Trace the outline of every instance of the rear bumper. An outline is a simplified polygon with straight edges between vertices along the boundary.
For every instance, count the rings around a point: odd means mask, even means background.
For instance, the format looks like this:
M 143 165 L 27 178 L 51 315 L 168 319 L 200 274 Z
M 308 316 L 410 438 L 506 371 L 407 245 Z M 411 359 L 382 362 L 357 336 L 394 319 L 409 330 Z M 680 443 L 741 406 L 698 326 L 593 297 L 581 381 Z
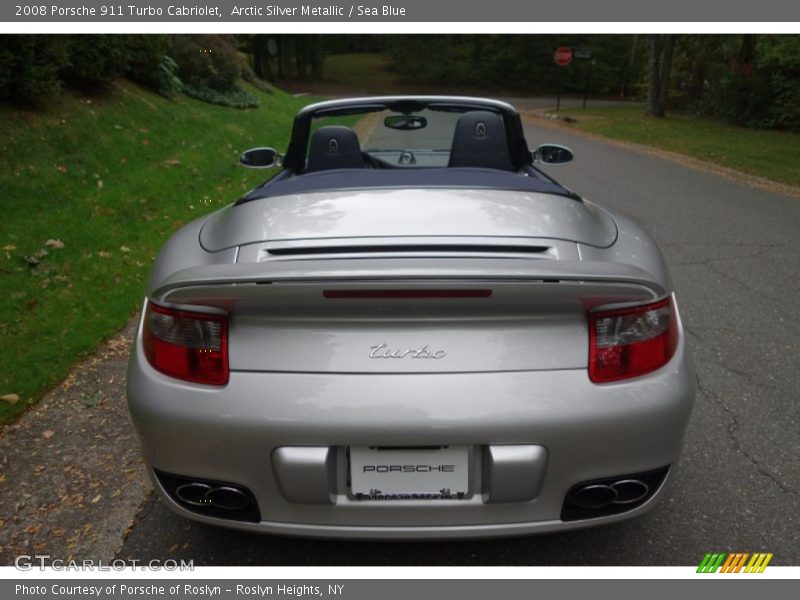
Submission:
M 323 374 L 232 372 L 228 386 L 215 388 L 180 382 L 155 372 L 144 359 L 138 338 L 127 378 L 129 406 L 147 464 L 161 472 L 236 483 L 251 491 L 260 509 L 260 522 L 248 523 L 195 514 L 175 502 L 157 481 L 155 485 L 171 509 L 189 518 L 244 530 L 293 535 L 348 538 L 459 538 L 530 534 L 609 523 L 643 514 L 663 495 L 664 484 L 647 502 L 622 514 L 567 522 L 559 518 L 568 489 L 580 482 L 651 470 L 677 463 L 694 398 L 694 381 L 681 339 L 673 361 L 658 371 L 623 383 L 593 385 L 583 369 L 491 373 L 417 374 Z M 407 446 L 466 445 L 472 449 L 472 496 L 462 500 L 415 500 L 365 501 L 352 498 L 348 492 L 344 448 L 359 445 Z M 485 458 L 488 446 L 535 445 L 547 451 L 534 497 L 523 500 L 493 496 Z M 330 490 L 328 499 L 304 500 L 279 479 L 274 460 L 275 449 L 300 446 L 330 449 L 333 456 L 327 482 L 313 482 Z
M 646 514 L 656 506 L 671 484 L 671 472 L 655 495 L 641 506 L 622 514 L 578 521 L 564 521 L 557 519 L 522 522 L 473 523 L 461 525 L 387 526 L 365 525 L 330 525 L 313 523 L 272 521 L 268 519 L 253 523 L 208 517 L 187 510 L 175 502 L 153 476 L 154 485 L 164 503 L 174 512 L 186 518 L 209 524 L 248 532 L 299 537 L 359 540 L 429 540 L 493 538 L 531 535 L 573 530 L 615 523 Z M 393 521 L 391 514 L 387 521 Z

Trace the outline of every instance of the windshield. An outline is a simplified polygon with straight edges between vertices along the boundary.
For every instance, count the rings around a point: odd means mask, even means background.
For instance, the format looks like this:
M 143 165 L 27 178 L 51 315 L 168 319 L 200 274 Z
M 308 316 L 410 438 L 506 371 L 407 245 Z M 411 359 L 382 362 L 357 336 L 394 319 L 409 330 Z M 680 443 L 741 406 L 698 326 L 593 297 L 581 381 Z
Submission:
M 414 113 L 400 113 L 390 110 L 345 116 L 315 118 L 312 124 L 312 133 L 320 127 L 331 125 L 342 125 L 351 128 L 356 134 L 362 150 L 374 158 L 394 166 L 405 167 L 442 167 L 447 165 L 456 124 L 462 113 L 437 111 L 425 109 Z

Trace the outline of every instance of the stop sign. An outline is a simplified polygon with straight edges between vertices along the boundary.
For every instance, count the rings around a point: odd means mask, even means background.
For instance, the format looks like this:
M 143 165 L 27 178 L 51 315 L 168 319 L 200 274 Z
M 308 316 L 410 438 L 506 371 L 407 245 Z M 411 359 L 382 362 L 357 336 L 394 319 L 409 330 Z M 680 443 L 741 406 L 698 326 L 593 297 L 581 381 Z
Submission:
M 567 66 L 572 60 L 573 56 L 573 52 L 571 48 L 567 47 L 560 47 L 555 50 L 554 57 L 555 63 L 560 66 Z

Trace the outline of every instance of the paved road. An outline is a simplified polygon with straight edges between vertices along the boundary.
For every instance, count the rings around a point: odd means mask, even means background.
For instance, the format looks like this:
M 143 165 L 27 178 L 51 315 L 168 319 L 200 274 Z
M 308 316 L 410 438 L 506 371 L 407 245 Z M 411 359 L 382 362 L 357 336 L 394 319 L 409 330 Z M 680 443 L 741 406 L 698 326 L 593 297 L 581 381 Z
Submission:
M 800 274 L 800 201 L 751 188 L 656 157 L 637 154 L 620 147 L 555 131 L 529 127 L 527 134 L 533 144 L 544 140 L 568 144 L 577 152 L 576 163 L 551 169 L 563 182 L 592 201 L 635 217 L 657 238 L 670 263 L 698 375 L 699 395 L 686 440 L 686 447 L 671 494 L 656 511 L 639 520 L 587 531 L 509 540 L 436 543 L 370 543 L 309 541 L 240 534 L 177 519 L 151 497 L 119 556 L 140 558 L 183 557 L 198 564 L 329 565 L 695 565 L 707 550 L 775 552 L 774 564 L 800 564 L 800 432 L 798 359 Z

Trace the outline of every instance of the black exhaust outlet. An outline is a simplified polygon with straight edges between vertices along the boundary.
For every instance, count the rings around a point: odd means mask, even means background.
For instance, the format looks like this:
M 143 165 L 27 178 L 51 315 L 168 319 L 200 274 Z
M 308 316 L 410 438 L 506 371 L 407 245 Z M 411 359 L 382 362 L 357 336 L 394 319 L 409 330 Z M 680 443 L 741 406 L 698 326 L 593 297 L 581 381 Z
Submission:
M 581 508 L 590 509 L 595 509 L 602 508 L 611 504 L 617 499 L 617 493 L 612 486 L 594 484 L 581 487 L 574 492 L 570 497 L 570 501 Z
M 650 487 L 642 479 L 625 479 L 617 481 L 610 486 L 616 493 L 616 497 L 613 503 L 620 504 L 632 504 L 638 502 L 648 496 Z
M 641 473 L 624 475 L 582 482 L 572 487 L 566 494 L 561 514 L 562 521 L 573 521 L 623 513 L 641 506 L 655 494 L 664 482 L 669 470 L 669 466 Z
M 257 522 L 261 521 L 259 509 L 253 494 L 245 487 L 234 483 L 210 480 L 176 475 L 154 470 L 157 479 L 170 498 L 182 507 L 195 513 L 211 517 L 240 521 Z

